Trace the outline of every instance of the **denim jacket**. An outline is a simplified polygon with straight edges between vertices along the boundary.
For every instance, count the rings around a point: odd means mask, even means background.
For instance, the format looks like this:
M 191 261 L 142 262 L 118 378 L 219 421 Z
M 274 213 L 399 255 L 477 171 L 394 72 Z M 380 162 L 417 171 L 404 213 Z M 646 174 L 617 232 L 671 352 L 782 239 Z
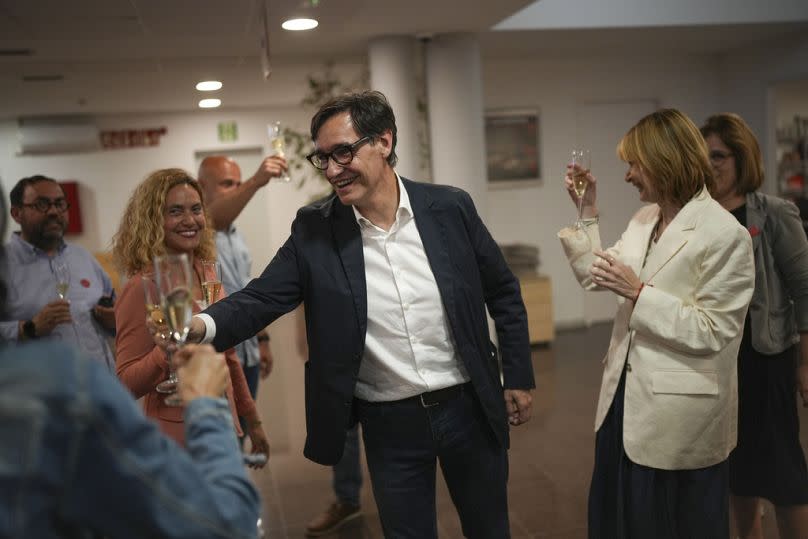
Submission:
M 185 412 L 187 452 L 159 432 L 156 426 L 145 418 L 132 397 L 100 363 L 81 358 L 62 344 L 40 342 L 21 346 L 5 345 L 0 348 L 0 537 L 17 539 L 62 537 L 157 538 L 255 538 L 260 497 L 246 475 L 226 400 L 199 398 L 190 403 Z
M 753 348 L 763 354 L 775 354 L 781 352 L 799 340 L 798 332 L 808 332 L 808 243 L 796 205 L 777 197 L 753 192 L 746 195 L 746 205 L 747 227 L 752 237 L 755 262 L 755 286 L 749 310 Z

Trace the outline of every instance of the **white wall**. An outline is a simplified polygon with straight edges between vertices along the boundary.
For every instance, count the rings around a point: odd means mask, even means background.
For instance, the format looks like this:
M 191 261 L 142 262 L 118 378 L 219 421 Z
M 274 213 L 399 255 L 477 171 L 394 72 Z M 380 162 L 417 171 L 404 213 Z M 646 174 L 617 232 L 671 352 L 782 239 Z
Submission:
M 722 94 L 727 97 L 722 104 L 722 110 L 736 112 L 743 117 L 758 136 L 761 143 L 766 169 L 766 178 L 776 178 L 777 147 L 775 133 L 777 122 L 776 86 L 781 83 L 808 79 L 808 35 L 800 38 L 790 38 L 778 43 L 747 50 L 743 50 L 725 58 L 721 65 Z M 765 181 L 763 189 L 772 193 L 776 192 L 775 181 Z

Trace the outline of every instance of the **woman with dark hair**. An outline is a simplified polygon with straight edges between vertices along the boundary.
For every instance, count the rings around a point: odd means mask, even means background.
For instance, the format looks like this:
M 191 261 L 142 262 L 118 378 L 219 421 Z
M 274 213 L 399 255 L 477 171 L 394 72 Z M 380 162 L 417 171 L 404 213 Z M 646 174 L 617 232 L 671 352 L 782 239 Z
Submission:
M 760 498 L 766 498 L 775 505 L 779 534 L 782 539 L 805 539 L 808 535 L 808 472 L 799 439 L 799 423 L 796 402 L 798 392 L 804 405 L 808 406 L 808 244 L 797 209 L 791 202 L 758 192 L 764 180 L 761 152 L 756 138 L 744 120 L 736 114 L 724 113 L 709 117 L 701 130 L 709 149 L 709 157 L 716 179 L 711 195 L 749 231 L 754 245 L 755 269 L 755 286 L 738 357 L 739 407 L 738 445 L 730 456 L 730 486 L 735 523 L 742 539 L 762 539 Z
M 703 139 L 693 122 L 679 111 L 667 108 L 644 117 L 619 141 L 618 154 L 629 166 L 624 180 L 635 187 L 644 206 L 632 218 L 617 244 L 602 251 L 597 217 L 595 177 L 587 173 L 588 186 L 582 200 L 584 224 L 558 233 L 575 275 L 584 289 L 614 291 L 618 303 L 597 406 L 595 463 L 589 498 L 589 538 L 726 539 L 729 534 L 727 458 L 734 445 L 737 419 L 736 360 L 742 325 L 752 292 L 754 274 L 751 241 L 745 230 L 709 196 L 712 176 Z M 577 206 L 572 176 L 579 171 L 570 166 L 564 183 Z
M 184 441 L 183 409 L 165 404 L 165 396 L 154 388 L 170 374 L 164 340 L 150 335 L 146 322 L 143 276 L 153 274 L 152 262 L 155 256 L 169 254 L 186 254 L 191 262 L 195 279 L 193 293 L 195 298 L 202 299 L 200 261 L 215 259 L 215 247 L 212 228 L 208 226 L 201 188 L 187 172 L 179 169 L 162 169 L 151 174 L 136 188 L 123 215 L 120 226 L 113 239 L 113 253 L 117 264 L 129 278 L 121 293 L 116 309 L 117 331 L 116 339 L 118 376 L 137 398 L 144 397 L 144 408 L 146 415 L 155 419 L 165 433 L 182 445 Z M 242 368 L 232 349 L 225 353 L 233 385 L 227 391 L 236 430 L 241 435 L 238 416 L 245 417 L 253 453 L 268 453 L 268 443 L 254 402 L 249 392 Z

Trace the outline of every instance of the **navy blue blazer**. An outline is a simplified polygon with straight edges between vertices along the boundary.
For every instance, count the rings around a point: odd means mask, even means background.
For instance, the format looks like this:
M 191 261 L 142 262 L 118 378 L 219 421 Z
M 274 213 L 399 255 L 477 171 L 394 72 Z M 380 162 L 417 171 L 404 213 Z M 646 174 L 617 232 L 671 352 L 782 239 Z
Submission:
M 307 434 L 304 455 L 321 464 L 336 464 L 342 455 L 346 429 L 355 422 L 353 411 L 354 389 L 363 352 L 367 325 L 367 296 L 361 233 L 351 207 L 343 205 L 336 196 L 300 209 L 292 225 L 292 233 L 259 278 L 252 280 L 245 288 L 212 305 L 206 311 L 216 322 L 215 348 L 224 351 L 251 336 L 304 301 L 309 354 L 305 369 L 305 393 Z M 475 393 L 490 424 L 493 436 L 503 446 L 508 448 L 508 424 L 496 352 L 489 339 L 486 311 L 486 304 L 497 328 L 505 388 L 524 389 L 534 388 L 526 313 L 517 279 L 508 268 L 500 250 L 479 217 L 470 196 L 458 188 L 402 180 L 409 196 L 417 227 L 438 287 L 458 353 L 470 377 Z

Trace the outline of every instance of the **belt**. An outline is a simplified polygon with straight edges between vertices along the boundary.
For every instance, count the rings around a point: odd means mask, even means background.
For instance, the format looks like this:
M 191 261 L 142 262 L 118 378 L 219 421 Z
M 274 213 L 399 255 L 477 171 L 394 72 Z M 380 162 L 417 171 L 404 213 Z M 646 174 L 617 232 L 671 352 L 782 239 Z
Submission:
M 418 399 L 421 404 L 424 408 L 432 407 L 460 396 L 463 394 L 466 384 L 460 384 L 420 394 L 403 400 Z
M 357 398 L 356 400 L 359 404 L 367 406 L 395 405 L 396 404 L 418 402 L 422 407 L 427 408 L 435 406 L 461 396 L 470 384 L 466 383 L 452 386 L 393 401 L 367 401 Z

